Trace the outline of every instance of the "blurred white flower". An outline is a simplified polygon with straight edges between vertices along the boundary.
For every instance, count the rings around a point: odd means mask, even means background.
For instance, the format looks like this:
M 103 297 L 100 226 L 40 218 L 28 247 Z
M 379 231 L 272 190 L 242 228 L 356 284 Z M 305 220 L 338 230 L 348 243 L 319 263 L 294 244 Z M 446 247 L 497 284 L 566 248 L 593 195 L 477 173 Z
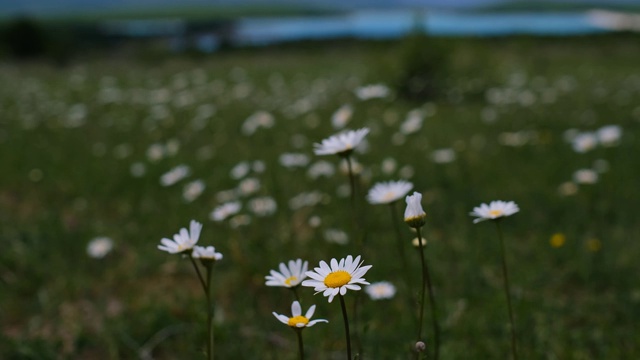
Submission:
M 335 129 L 340 129 L 344 127 L 348 123 L 351 118 L 353 113 L 353 109 L 351 105 L 347 104 L 340 107 L 332 116 L 331 120 L 332 124 Z
M 381 165 L 381 169 L 384 174 L 389 175 L 393 173 L 397 168 L 397 162 L 394 158 L 388 157 L 383 160 Z
M 164 186 L 170 186 L 189 176 L 190 172 L 190 168 L 185 165 L 179 165 L 168 172 L 162 175 L 160 179 L 160 183 Z
M 251 135 L 256 132 L 258 128 L 271 128 L 275 123 L 275 119 L 272 114 L 265 111 L 258 111 L 245 120 L 242 126 L 242 133 L 247 136 Z
M 353 157 L 351 157 L 349 161 L 351 164 L 351 170 L 355 176 L 362 173 L 364 169 L 363 165 L 359 162 Z M 340 160 L 339 167 L 340 170 L 343 174 L 348 175 L 349 173 L 349 165 L 348 160 L 344 158 Z
M 249 225 L 251 222 L 251 217 L 245 214 L 241 214 L 243 215 L 237 215 L 229 219 L 229 225 L 233 228 L 237 228 L 243 226 Z
M 558 188 L 558 193 L 562 196 L 568 196 L 576 194 L 578 190 L 578 188 L 576 184 L 570 181 L 561 184 Z
M 335 171 L 335 166 L 331 163 L 327 161 L 321 160 L 311 165 L 307 170 L 307 174 L 310 178 L 315 179 L 322 176 L 327 177 L 334 175 Z
M 519 206 L 512 201 L 505 202 L 507 201 L 496 200 L 498 201 L 493 201 L 488 205 L 483 203 L 479 206 L 474 208 L 470 215 L 477 217 L 473 222 L 476 223 L 487 220 L 493 220 L 512 215 L 519 212 Z
M 300 153 L 284 153 L 279 156 L 279 161 L 281 165 L 287 168 L 302 167 L 306 166 L 310 162 L 309 158 L 306 154 Z
M 361 100 L 367 100 L 377 98 L 384 98 L 390 95 L 390 89 L 386 85 L 380 84 L 370 84 L 372 85 L 367 85 L 359 87 L 355 89 L 355 95 Z
M 405 120 L 400 126 L 399 132 L 403 134 L 407 135 L 415 133 L 419 131 L 422 127 L 424 119 L 424 113 L 419 109 L 414 109 L 409 112 Z
M 407 193 L 413 188 L 413 184 L 404 180 L 395 181 L 381 182 L 375 184 L 369 191 L 367 197 L 368 202 L 372 204 L 388 204 L 398 200 L 406 196 Z
M 440 164 L 450 163 L 456 160 L 456 154 L 454 150 L 450 148 L 442 148 L 444 149 L 439 149 L 435 150 L 431 153 L 431 157 L 434 162 Z
M 327 242 L 342 245 L 346 245 L 349 241 L 347 233 L 341 230 L 333 228 L 329 228 L 324 231 L 324 237 Z
M 608 171 L 610 167 L 608 161 L 604 159 L 596 159 L 593 164 L 593 169 L 599 173 L 604 173 Z
M 365 291 L 369 296 L 373 300 L 377 300 L 390 299 L 394 297 L 396 293 L 396 289 L 394 285 L 387 281 L 383 281 L 379 282 L 376 282 L 369 285 L 365 286 Z
M 244 161 L 242 161 L 234 166 L 231 170 L 230 173 L 231 178 L 238 180 L 245 177 L 249 172 L 250 170 L 250 166 L 248 162 Z
M 577 171 L 573 174 L 573 178 L 576 183 L 581 184 L 593 184 L 597 183 L 598 179 L 598 173 L 595 171 L 591 169 L 581 169 Z
M 99 259 L 105 257 L 113 248 L 113 240 L 108 237 L 96 237 L 89 242 L 86 249 L 87 253 L 90 257 Z
M 597 145 L 598 140 L 596 135 L 593 133 L 588 132 L 584 133 L 581 133 L 575 136 L 572 141 L 573 150 L 579 153 L 584 153 L 594 149 Z
M 369 132 L 369 128 L 363 128 L 355 131 L 351 130 L 334 135 L 326 139 L 322 140 L 322 142 L 314 144 L 314 153 L 317 155 L 330 155 L 334 154 L 345 155 L 349 153 L 355 149 Z
M 171 139 L 166 142 L 165 149 L 165 151 L 168 156 L 174 156 L 178 153 L 180 148 L 180 144 L 179 140 L 175 139 Z
M 618 144 L 622 135 L 622 128 L 617 125 L 608 125 L 602 127 L 598 129 L 596 133 L 599 141 L 603 146 L 614 146 Z
M 158 143 L 155 143 L 150 145 L 147 149 L 146 154 L 148 159 L 152 162 L 156 162 L 162 159 L 165 155 L 165 150 L 163 145 Z
M 183 191 L 183 198 L 188 202 L 192 202 L 201 195 L 205 188 L 205 183 L 201 180 L 196 180 L 191 182 L 190 182 L 185 185 Z
M 399 176 L 402 178 L 409 179 L 413 177 L 415 172 L 413 167 L 410 165 L 404 165 L 399 171 Z
M 141 177 L 145 175 L 146 171 L 146 167 L 144 163 L 140 162 L 136 162 L 130 165 L 130 172 L 133 177 Z
M 289 200 L 289 205 L 290 209 L 295 210 L 308 206 L 310 207 L 314 206 L 318 204 L 322 201 L 323 197 L 323 193 L 316 191 L 311 192 L 304 192 L 297 195 Z
M 265 161 L 257 160 L 253 162 L 252 166 L 252 170 L 256 173 L 263 173 L 266 169 L 266 164 L 263 162 Z
M 264 197 L 260 197 L 252 199 L 248 202 L 248 206 L 251 211 L 256 215 L 262 217 L 266 216 L 271 215 L 277 210 L 277 204 L 275 200 L 270 197 L 266 196 Z
M 238 201 L 231 201 L 233 202 L 228 202 L 221 205 L 215 208 L 210 214 L 210 219 L 214 221 L 222 221 L 231 216 L 237 214 L 241 210 L 242 204 Z
M 256 178 L 249 178 L 242 180 L 238 186 L 238 190 L 241 195 L 246 196 L 253 194 L 258 191 L 260 190 L 261 186 L 260 180 Z

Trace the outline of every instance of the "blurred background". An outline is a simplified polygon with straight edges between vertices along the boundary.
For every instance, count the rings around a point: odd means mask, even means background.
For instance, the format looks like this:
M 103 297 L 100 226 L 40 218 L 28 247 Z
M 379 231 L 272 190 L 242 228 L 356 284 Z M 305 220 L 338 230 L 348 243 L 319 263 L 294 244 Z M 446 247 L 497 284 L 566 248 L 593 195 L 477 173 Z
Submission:
M 178 2 L 167 0 L 114 1 L 86 0 L 67 0 L 63 1 L 29 0 L 25 1 L 6 1 L 0 4 L 0 18 L 4 40 L 2 53 L 8 56 L 29 57 L 46 57 L 63 62 L 76 55 L 105 50 L 111 52 L 151 51 L 177 54 L 184 53 L 211 53 L 227 47 L 261 46 L 291 41 L 339 39 L 398 39 L 417 29 L 434 36 L 498 36 L 523 34 L 536 35 L 582 35 L 613 31 L 638 31 L 640 19 L 631 13 L 640 7 L 636 0 L 612 0 L 608 1 L 586 0 L 551 1 L 499 0 L 400 0 L 359 0 L 346 2 L 334 0 L 294 1 L 229 0 L 215 1 L 191 0 Z
M 162 238 L 170 238 L 193 219 L 204 223 L 200 245 L 213 245 L 225 256 L 214 268 L 215 327 L 217 359 L 296 359 L 295 335 L 270 313 L 288 314 L 293 298 L 285 289 L 265 287 L 265 276 L 281 262 L 302 257 L 313 267 L 321 260 L 361 254 L 372 267 L 365 278 L 371 282 L 390 281 L 398 291 L 388 299 L 375 299 L 354 291 L 347 300 L 361 299 L 358 345 L 369 359 L 409 359 L 415 339 L 420 260 L 410 242 L 415 236 L 403 223 L 396 233 L 392 220 L 402 220 L 404 201 L 391 208 L 367 203 L 364 196 L 376 182 L 403 179 L 413 183 L 427 213 L 425 253 L 434 284 L 442 330 L 442 359 L 506 359 L 509 353 L 508 328 L 497 238 L 491 223 L 472 224 L 470 210 L 492 200 L 516 201 L 522 211 L 503 221 L 521 359 L 640 359 L 639 223 L 636 208 L 640 201 L 638 160 L 640 113 L 640 2 L 631 0 L 583 1 L 396 0 L 184 1 L 154 0 L 25 0 L 0 2 L 0 359 L 204 359 L 206 310 L 200 285 L 189 261 L 156 249 Z M 317 304 L 316 317 L 330 320 L 304 332 L 308 359 L 344 359 L 344 337 L 338 305 L 301 288 L 302 308 Z M 357 173 L 355 205 L 351 203 L 347 168 L 338 157 L 315 156 L 312 145 L 340 131 L 365 127 L 371 130 L 353 156 Z M 427 345 L 434 334 L 425 326 Z

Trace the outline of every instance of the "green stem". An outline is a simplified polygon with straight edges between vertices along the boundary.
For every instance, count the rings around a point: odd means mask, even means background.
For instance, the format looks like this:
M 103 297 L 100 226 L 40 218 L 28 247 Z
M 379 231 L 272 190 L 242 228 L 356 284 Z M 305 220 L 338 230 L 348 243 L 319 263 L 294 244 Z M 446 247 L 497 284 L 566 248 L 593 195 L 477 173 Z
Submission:
M 207 302 L 207 306 L 208 322 L 207 326 L 208 332 L 208 346 L 207 351 L 209 360 L 214 360 L 214 331 L 213 327 L 214 325 L 213 321 L 214 313 L 212 298 L 211 293 L 212 285 L 211 287 L 212 272 L 213 264 L 209 263 L 207 266 L 207 285 L 208 291 L 206 292 Z
M 499 237 L 501 249 L 502 259 L 502 265 L 504 285 L 505 293 L 507 301 L 510 322 L 511 338 L 511 345 L 513 360 L 517 360 L 518 358 L 517 354 L 516 339 L 516 331 L 512 307 L 510 295 L 510 289 L 508 272 L 506 260 L 506 253 L 504 244 L 503 235 L 499 219 L 495 221 Z
M 352 209 L 355 213 L 355 178 L 353 172 L 350 156 L 345 154 L 345 158 L 347 162 L 348 170 L 350 181 L 350 195 L 352 207 Z
M 405 285 L 408 288 L 410 288 L 409 284 L 410 282 L 409 271 L 407 265 L 406 257 L 404 249 L 404 243 L 402 235 L 399 224 L 396 207 L 396 201 L 389 204 L 390 213 L 392 221 L 396 235 L 398 252 L 399 253 Z M 413 292 L 411 292 L 412 298 L 413 296 Z M 415 303 L 415 301 L 412 302 Z
M 439 356 L 440 334 L 435 299 L 433 289 L 427 264 L 424 255 L 424 246 L 422 242 L 422 238 L 420 228 L 416 228 L 418 237 L 419 247 L 421 258 L 421 262 L 423 273 L 422 293 L 421 297 L 420 316 L 420 327 L 417 341 L 421 341 L 424 305 L 425 289 L 425 284 L 427 285 L 432 315 L 432 322 L 434 337 L 434 360 L 438 360 Z
M 346 338 L 347 346 L 347 359 L 350 360 L 352 359 L 351 344 L 350 335 L 349 324 L 344 298 L 342 295 L 339 295 L 345 327 Z
M 299 355 L 299 359 L 302 360 L 304 359 L 304 348 L 302 336 L 302 329 L 297 328 L 295 329 L 294 329 L 297 335 L 298 341 Z
M 195 269 L 202 287 L 204 292 L 207 293 L 208 293 L 208 288 L 207 284 L 206 284 L 201 272 L 195 261 L 195 260 L 190 254 L 189 257 Z
M 292 292 L 293 291 L 295 299 L 296 299 L 296 301 L 300 302 L 299 294 L 298 294 L 297 290 L 298 286 L 291 288 Z

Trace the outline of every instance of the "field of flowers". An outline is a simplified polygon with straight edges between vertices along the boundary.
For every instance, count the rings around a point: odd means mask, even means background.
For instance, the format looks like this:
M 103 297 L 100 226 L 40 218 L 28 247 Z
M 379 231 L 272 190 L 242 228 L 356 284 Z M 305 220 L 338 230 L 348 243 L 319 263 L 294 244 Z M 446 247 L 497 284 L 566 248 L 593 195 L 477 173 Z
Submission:
M 427 240 L 424 251 L 438 308 L 441 359 L 509 359 L 510 339 L 498 237 L 491 221 L 473 224 L 473 207 L 495 200 L 515 201 L 520 211 L 502 220 L 520 359 L 632 359 L 640 357 L 640 261 L 640 225 L 635 207 L 640 201 L 637 135 L 640 122 L 640 50 L 636 36 L 607 36 L 563 39 L 453 39 L 447 91 L 434 101 L 408 102 L 397 96 L 387 69 L 394 69 L 398 44 L 337 43 L 222 53 L 200 59 L 175 58 L 150 64 L 119 59 L 86 61 L 60 69 L 41 64 L 0 63 L 0 310 L 0 359 L 205 359 L 207 348 L 207 302 L 189 257 L 158 250 L 162 238 L 171 238 L 194 219 L 203 224 L 198 245 L 213 246 L 223 257 L 212 266 L 213 323 L 216 359 L 297 359 L 297 335 L 271 313 L 290 315 L 295 293 L 283 287 L 266 286 L 266 276 L 290 260 L 303 259 L 312 271 L 320 262 L 360 255 L 369 269 L 362 277 L 378 287 L 349 290 L 343 297 L 350 315 L 353 352 L 369 359 L 412 359 L 418 328 L 418 300 L 422 283 L 420 250 L 411 244 L 416 235 L 404 221 L 404 196 L 392 206 L 367 202 L 367 193 L 377 182 L 406 179 L 421 196 L 427 222 L 420 231 Z M 341 303 L 303 286 L 296 289 L 303 313 L 315 303 L 314 319 L 327 319 L 303 331 L 306 359 L 344 359 L 346 345 Z M 353 194 L 347 163 L 338 155 L 315 155 L 314 145 L 339 132 L 366 128 L 370 130 L 352 154 Z M 422 335 L 429 355 L 433 350 L 432 312 L 426 303 Z

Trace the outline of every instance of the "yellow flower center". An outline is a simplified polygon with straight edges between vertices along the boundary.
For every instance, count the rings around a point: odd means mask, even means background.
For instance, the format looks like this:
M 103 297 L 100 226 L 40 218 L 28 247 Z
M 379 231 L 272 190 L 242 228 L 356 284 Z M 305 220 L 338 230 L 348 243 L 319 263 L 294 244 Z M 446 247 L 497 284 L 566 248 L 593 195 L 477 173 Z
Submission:
M 328 274 L 324 280 L 325 285 L 330 288 L 337 288 L 347 284 L 351 281 L 352 277 L 349 273 L 343 270 L 339 270 Z
M 502 210 L 491 210 L 489 213 L 490 215 L 495 217 L 499 216 L 503 214 Z
M 396 194 L 394 193 L 396 192 L 390 191 L 384 194 L 383 199 L 385 201 L 390 201 L 395 198 Z
M 295 276 L 291 276 L 286 279 L 285 279 L 284 283 L 290 287 L 292 282 L 297 280 L 297 277 Z
M 301 324 L 305 325 L 308 324 L 309 321 L 306 317 L 302 316 L 295 316 L 288 319 L 288 325 L 292 327 L 297 327 L 297 324 Z

